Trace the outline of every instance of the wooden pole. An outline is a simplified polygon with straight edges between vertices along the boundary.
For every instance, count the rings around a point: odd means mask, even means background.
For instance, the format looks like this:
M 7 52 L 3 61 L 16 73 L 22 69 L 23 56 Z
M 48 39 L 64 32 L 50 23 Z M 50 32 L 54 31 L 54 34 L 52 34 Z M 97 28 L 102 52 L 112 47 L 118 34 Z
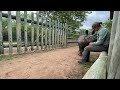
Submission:
M 62 27 L 61 29 L 61 24 L 60 22 L 60 27 L 59 32 L 60 30 L 59 34 L 60 38 L 60 48 L 61 46 L 61 31 Z
M 49 50 L 51 47 L 51 19 L 49 19 Z
M 53 26 L 52 31 L 52 48 L 54 48 L 54 21 L 52 21 L 52 28 Z
M 57 48 L 57 21 L 55 21 L 55 48 Z
M 107 66 L 107 70 L 108 72 L 109 65 L 111 58 L 113 48 L 114 44 L 114 43 L 116 32 L 118 20 L 119 11 L 116 11 L 115 10 L 113 19 L 112 24 L 111 33 L 109 46 L 108 55 L 108 60 L 107 64 L 108 62 Z
M 47 19 L 46 17 L 46 22 L 45 33 L 45 50 L 47 50 L 47 36 L 48 38 L 47 31 Z
M 37 34 L 36 39 L 36 49 L 39 50 L 39 15 L 40 14 L 36 13 L 37 23 L 37 27 L 36 36 Z
M 0 11 L 0 54 L 4 54 L 4 52 L 3 41 L 2 28 L 2 11 Z
M 20 16 L 20 11 L 16 11 L 16 28 L 17 32 L 16 30 L 17 34 L 17 51 L 19 55 L 21 52 L 21 29 Z
M 66 43 L 65 38 L 65 24 L 63 24 L 63 47 L 65 47 L 65 41 Z
M 27 48 L 27 11 L 24 11 L 24 32 L 25 44 L 25 53 L 28 49 Z
M 120 51 L 120 42 L 119 44 L 120 40 L 120 13 L 119 11 L 118 20 L 117 28 L 115 36 L 114 44 L 111 57 L 109 68 L 108 75 L 108 77 L 106 78 L 111 79 L 120 79 L 120 53 L 119 55 Z
M 113 19 L 114 11 L 110 11 L 110 19 Z
M 65 23 L 65 47 L 67 47 L 67 38 L 68 28 L 67 23 Z
M 31 21 L 32 19 L 31 24 L 31 49 L 33 52 L 34 49 L 33 45 L 34 47 L 34 13 L 31 13 Z
M 57 37 L 57 41 L 58 47 L 59 49 L 59 31 L 60 27 L 59 22 L 59 18 L 57 18 L 58 22 L 58 30 L 57 35 L 58 33 Z
M 12 44 L 12 24 L 11 20 L 12 22 L 11 17 L 11 11 L 8 11 L 8 34 L 9 46 L 9 55 L 12 55 L 13 51 Z
M 62 22 L 62 48 L 64 44 L 64 25 L 63 27 L 64 24 Z
M 87 72 L 82 79 L 106 79 L 106 64 L 108 63 L 106 63 L 108 59 L 107 54 L 106 52 L 101 52 L 100 56 L 99 57 L 93 64 Z
M 43 50 L 43 12 L 41 15 L 42 24 L 41 31 L 42 29 L 41 34 L 41 50 Z

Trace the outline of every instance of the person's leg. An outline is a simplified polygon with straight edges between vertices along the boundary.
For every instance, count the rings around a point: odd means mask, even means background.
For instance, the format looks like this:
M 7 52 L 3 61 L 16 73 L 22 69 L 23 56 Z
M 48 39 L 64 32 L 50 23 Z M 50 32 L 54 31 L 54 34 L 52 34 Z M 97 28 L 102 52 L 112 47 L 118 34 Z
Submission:
M 90 51 L 96 52 L 107 51 L 108 48 L 103 46 L 95 46 L 89 45 L 85 47 L 83 52 L 83 56 L 81 60 L 83 61 L 79 62 L 81 61 L 78 62 L 81 63 L 89 62 Z

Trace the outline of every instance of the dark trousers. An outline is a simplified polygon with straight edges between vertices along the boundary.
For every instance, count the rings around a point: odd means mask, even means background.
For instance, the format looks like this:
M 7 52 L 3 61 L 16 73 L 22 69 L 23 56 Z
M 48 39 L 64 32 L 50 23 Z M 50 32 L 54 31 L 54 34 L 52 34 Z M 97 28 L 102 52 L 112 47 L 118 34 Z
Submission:
M 108 51 L 108 46 L 97 46 L 89 45 L 84 48 L 82 60 L 88 62 L 89 62 L 90 51 L 95 52 L 96 52 Z

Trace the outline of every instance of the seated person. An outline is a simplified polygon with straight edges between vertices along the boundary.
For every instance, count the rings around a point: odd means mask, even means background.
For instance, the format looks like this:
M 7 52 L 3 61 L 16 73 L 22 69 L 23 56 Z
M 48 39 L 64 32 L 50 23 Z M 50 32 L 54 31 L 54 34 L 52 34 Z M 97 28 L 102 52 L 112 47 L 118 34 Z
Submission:
M 102 22 L 96 22 L 92 25 L 92 29 L 94 29 L 97 33 L 97 41 L 95 42 L 88 43 L 90 44 L 84 48 L 83 55 L 82 59 L 79 61 L 77 62 L 83 64 L 87 62 L 89 62 L 90 51 L 94 52 L 98 52 L 107 51 L 108 52 L 110 37 L 110 33 L 105 27 L 101 26 Z

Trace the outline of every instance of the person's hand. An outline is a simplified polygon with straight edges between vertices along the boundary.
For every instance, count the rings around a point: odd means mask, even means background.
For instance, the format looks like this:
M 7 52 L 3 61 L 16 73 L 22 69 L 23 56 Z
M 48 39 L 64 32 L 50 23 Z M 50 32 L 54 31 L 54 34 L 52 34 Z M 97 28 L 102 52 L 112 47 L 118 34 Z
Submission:
M 94 43 L 92 42 L 90 43 L 88 44 L 91 45 Z

